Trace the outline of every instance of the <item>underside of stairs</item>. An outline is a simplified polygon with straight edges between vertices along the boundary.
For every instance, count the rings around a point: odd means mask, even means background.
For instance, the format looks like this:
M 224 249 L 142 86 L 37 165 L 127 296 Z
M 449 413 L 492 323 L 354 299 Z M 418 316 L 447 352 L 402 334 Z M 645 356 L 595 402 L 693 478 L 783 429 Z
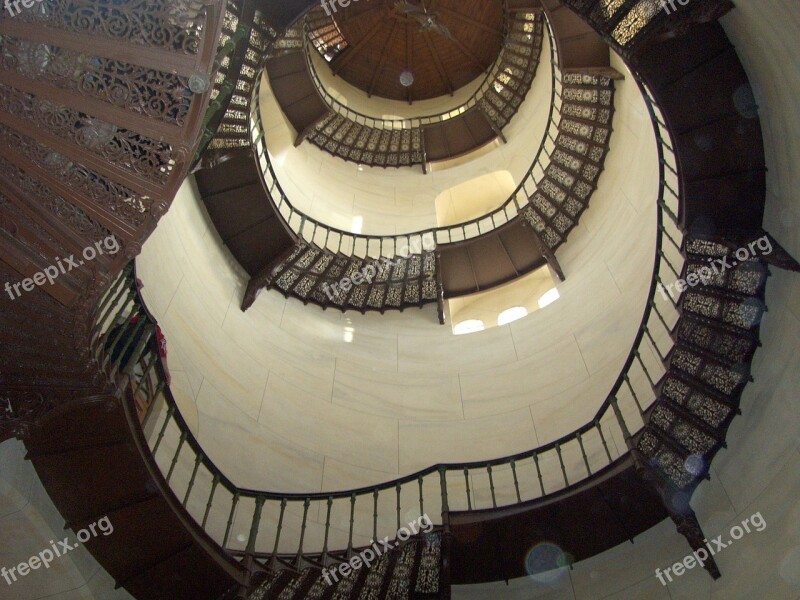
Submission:
M 436 252 L 430 251 L 393 257 L 365 258 L 337 253 L 303 242 L 297 242 L 287 255 L 260 276 L 253 279 L 250 284 L 243 309 L 248 308 L 258 289 L 264 288 L 277 290 L 287 297 L 293 297 L 307 304 L 313 303 L 325 309 L 329 307 L 345 311 L 351 310 L 361 312 L 372 311 L 403 310 L 441 301 L 441 288 Z

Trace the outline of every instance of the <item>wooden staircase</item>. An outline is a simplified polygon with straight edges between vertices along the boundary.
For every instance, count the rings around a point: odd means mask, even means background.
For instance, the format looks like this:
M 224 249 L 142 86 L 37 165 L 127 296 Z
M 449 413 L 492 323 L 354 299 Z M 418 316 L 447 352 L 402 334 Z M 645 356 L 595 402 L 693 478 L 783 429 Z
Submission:
M 45 489 L 67 524 L 65 528 L 77 531 L 106 516 L 114 527 L 114 535 L 94 537 L 84 544 L 118 584 L 136 598 L 158 600 L 190 599 L 214 600 L 227 589 L 245 581 L 245 570 L 230 557 L 225 557 L 176 500 L 147 447 L 137 413 L 132 379 L 139 364 L 152 371 L 159 350 L 147 344 L 154 340 L 155 329 L 141 311 L 138 325 L 127 329 L 128 337 L 107 332 L 105 338 L 93 325 L 94 319 L 108 318 L 114 306 L 131 299 L 131 288 L 118 284 L 87 315 L 84 311 L 66 308 L 39 288 L 29 293 L 23 301 L 2 300 L 0 373 L 4 403 L 8 402 L 0 418 L 0 442 L 12 436 L 23 438 L 31 461 Z M 15 272 L 0 262 L 0 277 L 12 279 Z M 106 348 L 120 348 L 117 361 L 109 359 Z M 132 281 L 129 267 L 124 282 Z
M 499 138 L 504 140 L 502 130 L 518 111 L 528 92 L 536 73 L 542 48 L 543 26 L 540 11 L 521 6 L 509 9 L 507 16 L 508 33 L 503 51 L 476 103 L 468 106 L 467 110 L 450 118 L 418 119 L 399 127 L 346 110 L 339 110 L 325 102 L 309 69 L 303 46 L 303 27 L 297 26 L 284 35 L 282 51 L 266 63 L 272 90 L 288 121 L 297 133 L 296 146 L 306 140 L 334 156 L 363 165 L 383 167 L 410 167 L 462 156 Z M 336 56 L 346 55 L 347 46 L 333 20 L 320 10 L 313 10 L 306 28 L 312 44 L 335 63 Z M 334 43 L 337 50 L 329 50 Z
M 522 215 L 531 225 L 547 246 L 553 252 L 564 243 L 586 209 L 592 194 L 596 188 L 609 148 L 613 112 L 614 84 L 612 79 L 588 74 L 562 74 L 562 117 L 550 163 Z
M 349 557 L 344 555 L 329 566 L 327 573 L 316 567 L 308 567 L 298 572 L 293 570 L 274 570 L 269 573 L 266 580 L 249 596 L 248 600 L 426 600 L 449 600 L 450 594 L 445 563 L 443 533 L 439 531 L 414 537 L 406 542 L 392 541 L 393 549 L 384 553 L 370 568 L 363 568 L 344 577 L 335 572 L 336 567 L 347 562 Z
M 115 527 L 115 535 L 91 540 L 87 546 L 119 584 L 141 600 L 209 599 L 250 592 L 284 600 L 318 595 L 319 599 L 448 597 L 447 563 L 454 559 L 478 581 L 515 574 L 502 561 L 530 548 L 532 530 L 548 537 L 550 526 L 584 540 L 588 557 L 618 540 L 593 527 L 627 515 L 608 510 L 602 499 L 627 483 L 634 492 L 622 507 L 635 505 L 638 526 L 626 528 L 615 522 L 606 531 L 633 537 L 664 515 L 641 488 L 647 482 L 694 549 L 703 545 L 703 532 L 687 502 L 724 442 L 729 423 L 737 412 L 759 336 L 769 264 L 800 270 L 784 252 L 733 263 L 732 252 L 760 236 L 765 197 L 764 152 L 757 115 L 746 91 L 747 77 L 716 17 L 731 6 L 725 1 L 693 2 L 668 18 L 656 0 L 628 0 L 612 4 L 595 0 L 564 0 L 626 58 L 663 110 L 664 127 L 671 132 L 678 165 L 660 164 L 680 177 L 680 223 L 688 233 L 680 249 L 688 263 L 679 276 L 698 275 L 712 258 L 732 265 L 706 285 L 692 287 L 675 300 L 681 316 L 671 333 L 676 347 L 663 359 L 668 372 L 652 386 L 659 400 L 643 412 L 645 430 L 624 436 L 631 452 L 612 483 L 601 474 L 570 494 L 546 497 L 538 507 L 520 504 L 507 511 L 471 511 L 451 525 L 462 530 L 460 552 L 449 554 L 446 541 L 439 555 L 426 540 L 408 544 L 359 577 L 360 588 L 319 588 L 319 573 L 310 567 L 291 572 L 256 573 L 219 547 L 187 512 L 154 459 L 138 420 L 135 397 L 148 371 L 165 375 L 158 362 L 154 323 L 140 304 L 119 325 L 138 315 L 139 321 L 112 338 L 130 360 L 110 360 L 110 330 L 95 327 L 136 295 L 131 272 L 109 287 L 122 262 L 135 255 L 185 178 L 208 98 L 196 106 L 183 85 L 195 66 L 211 72 L 211 61 L 179 57 L 179 75 L 162 71 L 164 64 L 131 65 L 126 72 L 114 71 L 116 59 L 171 56 L 174 35 L 187 32 L 165 17 L 162 23 L 170 43 L 159 49 L 157 38 L 122 40 L 140 49 L 118 48 L 114 30 L 94 30 L 107 19 L 103 3 L 84 2 L 99 18 L 72 23 L 67 2 L 57 2 L 52 13 L 32 11 L 0 22 L 5 60 L 0 71 L 0 120 L 10 145 L 0 150 L 2 260 L 0 275 L 9 281 L 28 276 L 64 253 L 92 244 L 110 232 L 122 238 L 123 255 L 61 279 L 56 287 L 33 289 L 22 302 L 2 296 L 0 315 L 0 390 L 5 408 L 0 415 L 0 441 L 15 435 L 23 439 L 43 484 L 72 529 L 107 515 Z M 151 116 L 140 102 L 118 105 L 101 88 L 80 86 L 78 80 L 116 82 L 142 72 L 147 85 L 177 77 L 168 109 Z M 19 109 L 40 102 L 64 117 L 62 129 L 31 118 L 37 112 Z M 508 553 L 489 555 L 476 531 L 501 540 Z M 148 2 L 149 16 L 170 14 L 164 2 Z M 77 60 L 85 48 L 99 49 L 91 61 Z M 302 6 L 283 3 L 280 10 L 300 15 Z M 213 29 L 212 47 L 221 28 L 188 28 L 193 33 Z M 571 515 L 585 516 L 586 527 L 575 527 Z M 131 7 L 120 2 L 115 10 L 127 15 Z M 484 571 L 469 571 L 482 556 Z M 144 156 L 153 162 L 136 163 L 131 156 Z M 712 559 L 705 568 L 720 576 Z M 91 136 L 76 135 L 91 126 Z M 122 158 L 111 150 L 127 148 Z
M 222 240 L 239 263 L 252 278 L 256 276 L 280 257 L 294 244 L 294 238 L 289 233 L 281 217 L 273 211 L 256 168 L 251 151 L 247 148 L 230 153 L 227 160 L 210 169 L 204 169 L 196 174 L 197 185 L 204 204 Z
M 363 313 L 369 311 L 404 310 L 408 308 L 420 308 L 426 304 L 442 301 L 440 276 L 435 251 L 429 251 L 393 257 L 366 258 L 334 252 L 299 240 L 287 254 L 250 282 L 242 309 L 247 310 L 252 304 L 258 291 L 263 288 L 276 290 L 288 297 L 293 297 L 306 304 L 313 303 L 325 309 L 330 307 L 343 311 L 351 310 Z
M 295 145 L 299 145 L 310 133 L 317 124 L 331 114 L 330 109 L 320 96 L 309 73 L 303 46 L 302 28 L 296 26 L 281 39 L 282 48 L 266 61 L 266 71 L 272 91 L 285 116 L 297 134 Z
M 249 147 L 249 123 L 250 105 L 256 81 L 261 75 L 265 54 L 275 41 L 278 35 L 277 31 L 272 28 L 260 12 L 255 12 L 255 2 L 244 2 L 244 7 L 235 7 L 237 13 L 229 13 L 226 22 L 230 30 L 229 37 L 235 36 L 237 31 L 243 31 L 240 35 L 247 36 L 247 44 L 243 44 L 241 50 L 224 60 L 215 82 L 218 89 L 214 100 L 227 100 L 227 107 L 218 123 L 209 129 L 210 143 L 204 157 L 206 166 L 211 166 L 229 151 Z
M 309 11 L 306 15 L 308 36 L 316 51 L 329 63 L 333 61 L 349 47 L 349 43 L 344 37 L 340 29 L 331 15 L 327 15 L 321 6 L 317 6 Z
M 521 219 L 516 219 L 508 224 L 478 238 L 460 243 L 439 246 L 443 295 L 447 299 L 473 294 L 490 289 L 514 280 L 550 263 L 556 272 L 563 276 L 554 256 L 543 247 L 527 222 Z

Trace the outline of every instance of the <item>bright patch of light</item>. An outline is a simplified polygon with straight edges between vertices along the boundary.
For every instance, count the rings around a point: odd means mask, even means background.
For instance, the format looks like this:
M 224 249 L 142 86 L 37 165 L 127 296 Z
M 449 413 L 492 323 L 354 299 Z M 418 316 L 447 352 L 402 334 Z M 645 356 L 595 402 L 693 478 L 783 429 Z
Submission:
M 524 307 L 518 306 L 507 309 L 498 316 L 498 326 L 502 326 L 523 318 L 528 315 L 528 310 Z
M 270 153 L 272 158 L 271 157 L 271 162 L 275 165 L 282 167 L 285 165 L 286 160 L 288 156 L 288 149 L 282 151 L 275 154 Z
M 354 328 L 350 327 L 345 327 L 344 330 L 343 337 L 343 341 L 346 343 L 352 343 L 354 340 Z
M 351 232 L 354 233 L 359 234 L 362 232 L 363 224 L 363 216 L 355 216 L 352 221 Z
M 547 292 L 539 299 L 538 303 L 539 309 L 544 308 L 549 305 L 553 303 L 561 297 L 556 287 Z
M 480 320 L 474 319 L 470 319 L 457 324 L 453 330 L 455 335 L 461 335 L 474 333 L 482 331 L 485 329 L 484 323 Z

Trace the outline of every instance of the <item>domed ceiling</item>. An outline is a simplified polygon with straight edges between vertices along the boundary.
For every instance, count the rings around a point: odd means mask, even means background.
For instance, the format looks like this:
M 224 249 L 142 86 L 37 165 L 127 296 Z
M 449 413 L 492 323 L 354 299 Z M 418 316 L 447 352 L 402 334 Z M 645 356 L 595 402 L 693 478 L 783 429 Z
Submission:
M 330 64 L 334 73 L 370 95 L 411 102 L 450 94 L 475 79 L 490 68 L 499 54 L 502 42 L 503 8 L 500 0 L 352 0 L 344 9 L 336 2 L 332 15 L 350 47 Z

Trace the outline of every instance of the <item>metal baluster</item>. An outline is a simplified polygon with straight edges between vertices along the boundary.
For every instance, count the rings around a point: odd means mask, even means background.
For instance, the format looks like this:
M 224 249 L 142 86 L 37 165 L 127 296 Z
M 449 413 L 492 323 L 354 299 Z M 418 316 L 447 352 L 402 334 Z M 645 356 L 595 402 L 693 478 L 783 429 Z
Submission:
M 287 504 L 287 498 L 281 498 L 279 521 L 277 527 L 275 540 L 270 565 L 273 570 L 277 567 L 277 559 L 282 528 L 285 511 Z
M 566 486 L 569 486 L 569 482 L 567 477 L 566 470 L 562 455 L 560 444 L 556 444 L 555 446 L 559 459 L 560 464 L 562 471 L 563 476 Z
M 296 560 L 298 570 L 301 566 L 300 562 L 303 555 L 304 538 L 305 536 L 307 524 L 308 513 L 311 501 L 310 498 L 306 498 L 304 502 L 304 506 L 303 519 L 301 527 L 301 532 L 298 550 Z
M 584 462 L 587 469 L 588 475 L 590 476 L 592 475 L 592 471 L 589 464 L 588 458 L 586 454 L 584 444 L 582 438 L 582 434 L 578 432 L 577 437 L 581 450 Z
M 682 277 L 679 273 L 675 268 L 667 257 L 663 250 L 659 250 L 659 254 L 661 257 L 666 263 L 670 269 L 674 274 L 676 278 L 680 279 Z
M 327 564 L 328 546 L 329 540 L 330 524 L 333 501 L 333 499 L 330 495 L 327 500 L 327 507 L 325 528 L 323 549 L 322 554 L 322 559 L 323 565 Z
M 195 463 L 188 487 L 182 503 L 183 506 L 186 507 L 189 497 L 195 481 L 198 470 L 203 458 L 201 454 L 197 454 L 195 459 Z
M 493 507 L 493 508 L 497 508 L 497 504 L 496 500 L 494 483 L 492 466 L 490 463 L 487 467 L 490 485 L 490 489 Z
M 259 528 L 262 511 L 266 498 L 262 496 L 256 497 L 256 503 L 247 544 L 245 552 L 248 557 L 252 557 L 255 553 L 255 546 Z
M 147 364 L 145 369 L 141 377 L 138 381 L 134 389 L 133 394 L 135 396 L 137 395 L 142 385 L 147 379 L 151 370 L 156 363 L 159 355 L 158 352 L 151 352 L 151 357 Z
M 644 331 L 645 333 L 650 340 L 650 342 L 653 346 L 653 348 L 658 356 L 663 362 L 664 356 L 661 352 L 661 350 L 656 342 L 653 338 L 652 334 L 650 332 L 650 328 L 645 324 Z
M 464 470 L 464 474 L 466 485 L 466 493 L 468 501 L 468 510 L 472 511 L 472 506 L 470 489 L 468 469 L 465 466 Z
M 379 492 L 376 488 L 373 493 L 373 506 L 374 510 L 373 517 L 373 539 L 377 539 L 377 532 L 378 510 L 378 504 Z
M 668 325 L 658 308 L 657 304 L 655 300 L 651 300 L 651 306 L 654 311 L 663 325 L 665 329 L 668 333 L 671 333 L 671 329 Z
M 350 502 L 351 506 L 350 511 L 350 519 L 349 534 L 347 550 L 347 556 L 350 557 L 352 556 L 353 548 L 354 519 L 354 512 L 356 500 L 356 496 L 354 493 L 351 495 Z
M 121 374 L 128 365 L 122 365 L 123 358 L 127 355 L 129 350 L 131 350 L 131 357 L 129 360 L 131 364 L 137 359 L 135 350 L 137 350 L 142 341 L 146 342 L 148 340 L 142 340 L 139 335 L 144 335 L 143 331 L 149 326 L 147 319 L 140 313 L 137 315 L 139 319 L 132 332 L 128 333 L 124 327 L 120 331 L 117 335 L 111 347 L 116 349 L 119 342 L 123 341 L 121 336 L 125 335 L 124 345 L 119 352 L 117 357 L 110 372 L 111 377 Z M 111 358 L 113 351 L 109 351 L 104 366 L 105 367 Z M 136 346 L 138 347 L 130 348 L 136 339 L 140 339 Z
M 598 430 L 601 440 L 609 461 L 609 463 L 613 462 L 612 456 L 611 456 L 608 445 L 603 432 L 601 423 L 598 419 L 596 422 L 596 427 Z
M 107 336 L 105 347 L 109 349 L 106 354 L 104 359 L 101 363 L 101 368 L 106 369 L 112 356 L 114 347 L 116 348 L 126 331 L 125 327 L 121 326 L 109 343 Z M 128 296 L 113 319 L 112 323 L 118 323 L 122 326 L 123 316 L 125 320 L 130 320 L 131 316 L 125 315 L 130 307 L 135 306 L 133 303 L 133 292 L 129 289 Z M 119 360 L 125 354 L 121 353 L 117 360 Z M 134 311 L 137 315 L 139 311 Z
M 424 510 L 423 495 L 423 477 L 420 475 L 418 478 L 419 492 L 420 514 L 421 517 L 425 514 Z
M 209 497 L 204 515 L 202 522 L 202 528 L 205 529 L 209 515 L 211 510 L 216 489 L 220 481 L 220 475 L 217 473 L 215 473 L 213 479 Z
M 667 297 L 672 304 L 674 308 L 678 308 L 678 302 L 673 298 L 671 294 L 667 293 L 663 294 Z M 658 283 L 662 290 L 667 288 L 663 284 L 663 282 L 659 274 L 657 278 Z
M 396 483 L 397 508 L 397 530 L 399 531 L 401 527 L 401 487 L 400 483 Z
M 102 327 L 108 319 L 114 309 L 114 307 L 118 305 L 123 296 L 128 296 L 122 301 L 122 305 L 111 323 L 114 323 L 119 317 L 123 311 L 127 308 L 132 292 L 130 285 L 126 286 L 123 286 L 110 303 L 106 311 L 98 321 L 98 328 L 93 336 L 92 343 L 96 340 L 96 336 L 100 336 Z M 129 276 L 120 277 L 120 281 L 126 284 L 130 284 Z
M 182 430 L 180 437 L 179 443 L 175 454 L 172 460 L 170 468 L 166 477 L 166 481 L 169 482 L 174 470 L 182 447 L 185 442 L 186 438 L 186 432 Z
M 442 509 L 443 523 L 447 523 L 445 518 L 449 513 L 449 501 L 447 487 L 446 473 L 446 469 L 443 465 L 439 467 L 440 480 L 442 499 Z
M 663 233 L 676 249 L 680 252 L 682 252 L 681 246 L 677 242 L 668 232 L 667 228 L 662 225 L 660 228 L 661 233 Z M 670 209 L 666 205 L 664 202 L 659 202 L 664 210 L 669 213 Z
M 652 378 L 642 358 L 638 349 L 635 351 L 635 355 L 641 366 L 646 376 L 652 387 L 655 387 L 655 383 Z
M 238 489 L 234 494 L 224 537 L 222 545 L 223 549 L 226 548 L 233 522 L 235 511 L 237 507 L 239 501 L 240 495 Z
M 101 302 L 97 307 L 95 314 L 101 315 L 95 322 L 96 329 L 93 333 L 92 340 L 98 335 L 103 325 L 105 320 L 123 292 L 126 290 L 125 285 L 128 281 L 129 274 L 127 269 L 117 279 L 109 289 Z
M 543 479 L 539 463 L 538 457 L 538 453 L 534 453 L 533 458 L 536 468 L 538 478 L 540 485 L 542 496 L 546 496 L 545 491 L 543 484 Z
M 151 453 L 155 456 L 163 438 L 167 427 L 171 418 L 172 418 L 175 409 L 174 405 L 170 404 L 167 409 L 167 411 L 163 425 L 157 438 L 156 443 Z
M 158 383 L 152 395 L 153 401 L 149 405 L 145 414 L 144 418 L 142 422 L 142 429 L 148 424 L 153 412 L 156 403 L 155 400 L 159 395 L 161 395 L 167 383 L 163 380 Z
M 639 401 L 638 396 L 635 391 L 630 381 L 628 373 L 624 374 L 624 379 L 631 393 L 641 416 L 644 417 L 644 411 Z
M 631 435 L 628 429 L 624 418 L 618 405 L 618 401 L 616 396 L 612 396 L 610 400 L 611 405 L 620 427 L 627 446 L 631 451 L 632 445 Z
M 680 198 L 679 194 L 665 181 L 664 180 L 663 186 L 668 190 L 677 198 Z M 676 221 L 677 223 L 677 219 L 675 219 Z
M 514 460 L 510 462 L 511 466 L 513 477 L 517 501 L 519 503 L 521 502 L 521 498 L 520 491 L 516 469 L 516 465 Z

